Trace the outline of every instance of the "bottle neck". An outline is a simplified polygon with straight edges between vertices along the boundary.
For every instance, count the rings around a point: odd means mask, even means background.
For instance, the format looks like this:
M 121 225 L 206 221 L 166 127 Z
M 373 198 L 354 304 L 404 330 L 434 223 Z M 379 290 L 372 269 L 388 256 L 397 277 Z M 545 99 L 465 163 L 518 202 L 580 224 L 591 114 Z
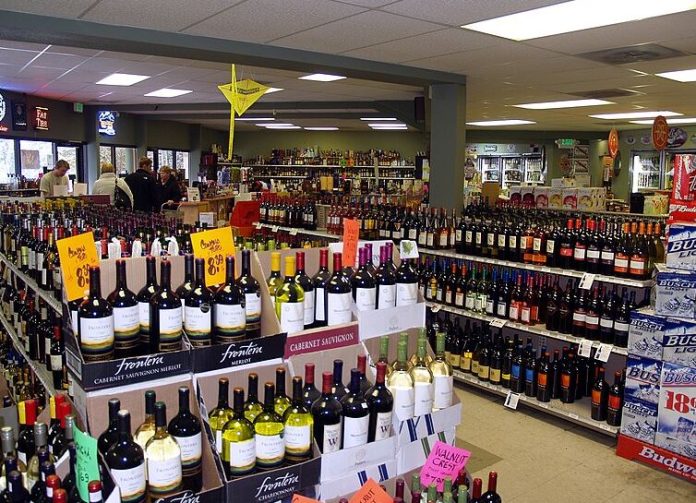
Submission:
M 127 289 L 126 262 L 120 260 L 116 262 L 117 282 L 117 289 Z

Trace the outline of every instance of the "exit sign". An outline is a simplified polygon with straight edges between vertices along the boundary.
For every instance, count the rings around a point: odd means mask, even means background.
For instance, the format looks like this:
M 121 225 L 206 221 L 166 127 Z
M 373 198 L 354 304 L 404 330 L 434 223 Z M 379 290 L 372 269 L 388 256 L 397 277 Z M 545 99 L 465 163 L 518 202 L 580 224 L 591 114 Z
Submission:
M 84 109 L 84 104 L 80 102 L 77 102 L 73 103 L 73 111 L 77 113 L 83 113 Z
M 564 139 L 559 139 L 555 142 L 559 148 L 563 149 L 567 149 L 572 148 L 577 144 L 577 140 L 570 138 L 562 138 Z

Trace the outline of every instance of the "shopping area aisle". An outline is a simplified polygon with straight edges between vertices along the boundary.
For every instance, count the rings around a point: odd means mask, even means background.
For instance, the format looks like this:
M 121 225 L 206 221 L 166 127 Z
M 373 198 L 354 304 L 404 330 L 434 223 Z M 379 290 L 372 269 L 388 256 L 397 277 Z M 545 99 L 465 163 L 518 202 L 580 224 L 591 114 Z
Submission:
M 665 501 L 672 503 L 696 501 L 696 486 L 666 474 L 624 459 L 615 455 L 615 441 L 608 437 L 537 412 L 527 410 L 513 411 L 502 407 L 503 399 L 470 389 L 457 387 L 457 393 L 463 405 L 462 420 L 457 432 L 457 445 L 473 451 L 468 465 L 473 477 L 482 477 L 485 486 L 489 470 L 498 471 L 498 492 L 506 503 L 528 503 L 551 502 L 578 503 L 593 502 L 632 503 Z

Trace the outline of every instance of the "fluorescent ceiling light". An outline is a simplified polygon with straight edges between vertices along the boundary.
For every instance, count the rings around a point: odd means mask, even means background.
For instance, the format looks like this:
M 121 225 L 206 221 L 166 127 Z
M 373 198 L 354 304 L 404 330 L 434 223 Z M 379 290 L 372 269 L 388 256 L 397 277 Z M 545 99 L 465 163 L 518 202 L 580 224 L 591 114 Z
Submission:
M 534 124 L 537 122 L 525 120 L 509 119 L 511 120 L 496 120 L 484 121 L 468 122 L 465 124 L 472 126 L 485 126 L 483 127 L 492 126 L 504 126 L 523 125 Z
M 138 75 L 119 73 L 114 73 L 95 83 L 101 85 L 124 86 L 130 86 L 140 82 L 151 77 L 149 76 Z
M 363 121 L 395 121 L 398 119 L 394 117 L 361 117 L 360 120 Z
M 314 131 L 335 131 L 339 129 L 338 127 L 306 127 L 303 129 L 307 130 Z
M 193 90 L 188 90 L 167 88 L 163 88 L 158 90 L 148 93 L 143 96 L 148 97 L 152 97 L 169 98 L 176 97 L 191 93 Z
M 537 38 L 640 20 L 696 9 L 696 3 L 692 0 L 674 0 L 666 1 L 644 0 L 574 0 L 460 26 L 463 28 L 517 41 Z
M 405 125 L 373 125 L 372 124 L 371 129 L 376 130 L 406 130 L 409 128 Z
M 269 87 L 265 92 L 264 94 L 268 94 L 282 91 L 284 90 L 283 88 Z
M 328 82 L 345 79 L 347 78 L 344 76 L 332 75 L 328 74 L 316 73 L 317 74 L 312 74 L 299 77 L 299 79 L 304 80 L 308 80 L 324 82 Z
M 653 118 L 660 115 L 667 117 L 681 116 L 683 114 L 670 111 L 637 111 L 635 112 L 589 115 L 589 117 L 608 120 L 625 119 L 630 119 Z
M 272 124 L 266 123 L 262 123 L 260 124 L 256 124 L 257 126 L 262 127 L 267 127 L 265 128 L 274 127 L 293 126 L 295 125 L 291 123 L 270 123 Z
M 696 69 L 688 69 L 690 70 L 673 71 L 669 72 L 657 73 L 657 76 L 681 82 L 691 82 L 696 81 Z
M 406 127 L 406 124 L 402 123 L 394 122 L 396 123 L 368 123 L 368 126 L 371 127 Z
M 274 121 L 275 119 L 276 118 L 270 117 L 235 117 L 234 121 Z
M 286 126 L 270 127 L 266 127 L 266 129 L 271 130 L 294 130 L 303 129 L 301 128 L 303 127 L 291 125 L 293 126 Z
M 673 118 L 668 121 L 669 125 L 678 124 L 696 124 L 696 118 L 685 118 L 679 117 L 681 118 Z M 652 125 L 654 121 L 652 118 L 648 120 L 640 120 L 630 121 L 630 123 L 635 124 L 648 125 Z
M 579 107 L 603 105 L 610 104 L 614 104 L 613 102 L 596 99 L 582 99 L 578 100 L 569 100 L 561 101 L 543 102 L 529 103 L 514 105 L 513 106 L 520 108 L 537 110 L 556 109 Z

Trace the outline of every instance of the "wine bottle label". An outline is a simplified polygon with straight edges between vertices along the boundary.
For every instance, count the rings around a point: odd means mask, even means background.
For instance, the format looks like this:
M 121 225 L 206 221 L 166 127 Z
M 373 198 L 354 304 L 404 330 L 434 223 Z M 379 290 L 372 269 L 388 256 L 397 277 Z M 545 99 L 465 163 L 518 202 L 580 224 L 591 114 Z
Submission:
M 476 295 L 472 292 L 470 293 L 468 292 L 465 299 L 465 309 L 472 310 L 474 310 L 475 306 Z
M 148 484 L 150 492 L 159 493 L 166 493 L 171 492 L 181 485 L 182 481 L 182 464 L 180 455 L 177 449 L 176 456 L 163 457 L 159 457 L 151 455 L 147 456 L 147 464 Z M 166 455 L 170 452 L 168 448 L 165 452 L 158 450 L 158 454 Z
M 414 416 L 419 416 L 431 413 L 433 402 L 433 387 L 432 383 L 414 382 Z
M 421 246 L 425 246 L 427 243 L 427 234 L 425 231 L 421 231 L 421 232 L 418 237 L 418 245 Z
M 364 415 L 366 416 L 358 418 L 348 417 L 344 417 L 343 449 L 367 444 L 368 439 L 369 421 L 369 415 Z
M 213 308 L 215 314 L 214 318 L 216 331 L 227 336 L 241 335 L 245 332 L 247 320 L 246 315 L 245 308 L 238 304 L 234 305 L 220 304 L 214 304 Z
M 471 244 L 473 241 L 473 232 L 469 230 L 465 231 L 465 241 L 467 244 Z
M 262 435 L 257 432 L 256 437 L 256 460 L 258 465 L 265 466 L 272 466 L 278 464 L 283 460 L 285 451 L 285 444 L 283 435 L 279 434 L 275 435 Z
M 426 246 L 432 248 L 434 243 L 434 233 L 428 231 L 426 237 Z
M 548 239 L 546 245 L 546 253 L 549 254 L 553 254 L 555 249 L 555 240 Z
M 185 331 L 191 340 L 192 344 L 196 346 L 196 339 L 205 339 L 209 338 L 212 328 L 212 309 L 210 304 L 204 303 L 203 305 L 195 307 L 190 306 L 186 306 L 182 313 L 183 315 Z
M 488 315 L 493 315 L 495 311 L 494 299 L 488 298 L 486 301 L 486 306 L 485 310 Z
M 416 240 L 417 238 L 417 229 L 409 229 L 408 234 L 408 239 L 411 240 Z
M 394 398 L 393 412 L 397 415 L 398 419 L 401 421 L 414 417 L 414 387 L 388 387 Z
M 383 309 L 395 307 L 396 303 L 396 285 L 378 285 L 378 304 L 377 309 Z
M 609 250 L 609 251 L 602 250 L 601 255 L 601 260 L 604 262 L 613 262 L 615 257 L 614 252 Z
M 577 260 L 585 260 L 586 254 L 586 248 L 582 247 L 578 247 L 576 246 L 574 250 L 574 259 Z
M 628 332 L 629 330 L 629 324 L 624 322 L 615 321 L 614 324 L 614 330 L 618 332 Z
M 181 450 L 181 459 L 184 469 L 193 465 L 196 465 L 200 463 L 202 454 L 201 431 L 196 434 L 191 436 L 174 436 Z
M 477 372 L 479 379 L 489 379 L 490 375 L 490 367 L 479 362 L 477 366 Z
M 444 232 L 440 234 L 440 238 L 439 241 L 440 247 L 445 248 L 448 246 L 448 242 L 449 242 L 448 238 L 448 234 L 445 232 Z
M 120 490 L 121 496 L 121 501 L 126 503 L 143 499 L 146 491 L 145 461 L 139 465 L 133 468 L 127 469 L 121 469 L 111 468 L 111 473 Z
M 475 235 L 475 244 L 477 245 L 481 245 L 482 243 L 482 233 L 480 232 L 476 232 Z
M 621 258 L 617 256 L 616 256 L 614 261 L 614 265 L 615 269 L 625 270 L 628 268 L 629 264 L 629 260 L 626 258 Z
M 492 384 L 493 383 L 499 384 L 501 381 L 501 369 L 498 369 L 490 368 L 489 374 L 489 378 Z M 441 408 L 436 405 L 434 404 L 435 409 L 436 408 Z M 438 377 L 447 377 L 445 376 L 435 376 Z M 451 405 L 451 401 L 450 399 L 450 403 Z M 435 402 L 438 400 L 433 401 Z M 446 407 L 449 406 L 448 404 Z M 450 396 L 451 398 L 451 393 Z M 437 395 L 436 398 L 437 399 Z
M 396 288 L 396 306 L 406 306 L 416 304 L 418 300 L 418 286 L 417 281 L 413 283 L 397 283 Z M 450 302 L 451 304 L 451 297 Z
M 600 256 L 600 251 L 596 249 L 588 249 L 587 252 L 587 259 L 590 259 L 594 261 L 599 260 Z
M 530 321 L 531 315 L 531 311 L 530 307 L 526 306 L 520 310 L 520 320 L 524 323 L 529 323 Z
M 572 317 L 573 321 L 579 324 L 584 324 L 585 322 L 585 313 L 583 312 L 575 311 Z
M 436 409 L 441 409 L 449 407 L 452 403 L 453 383 L 453 376 L 449 376 L 435 375 L 434 378 L 433 389 L 434 387 L 433 408 Z M 498 377 L 497 381 L 500 381 L 500 370 L 497 370 L 498 374 Z M 491 373 L 491 380 L 492 378 L 492 371 Z
M 376 306 L 376 288 L 356 288 L 355 293 L 355 300 L 358 311 L 362 311 L 375 310 Z
M 58 371 L 62 369 L 63 364 L 61 355 L 51 355 L 50 358 L 51 370 L 54 371 Z
M 351 319 L 351 307 L 352 297 L 350 292 L 344 293 L 333 293 L 329 292 L 327 302 L 327 322 L 328 326 L 332 326 L 341 324 L 350 323 Z
M 163 349 L 169 349 L 168 345 L 178 345 L 180 342 L 183 328 L 182 315 L 182 309 L 178 305 L 173 309 L 159 309 L 159 317 L 160 347 Z
M 287 452 L 294 454 L 304 454 L 311 450 L 311 428 L 309 425 L 301 426 L 294 426 L 286 425 L 284 429 L 285 433 L 285 448 Z
M 313 324 L 315 320 L 314 318 L 315 314 L 315 290 L 305 291 L 304 302 L 304 325 L 307 326 Z
M 246 293 L 245 296 L 246 321 L 247 323 L 259 322 L 261 315 L 261 298 L 259 293 Z M 273 301 L 275 296 L 271 295 Z
M 585 324 L 591 326 L 596 327 L 599 323 L 599 317 L 595 315 L 594 316 L 586 315 L 585 318 Z
M 611 329 L 614 327 L 614 321 L 610 318 L 601 318 L 600 321 L 600 325 L 602 328 L 606 328 Z
M 506 238 L 505 234 L 499 234 L 497 238 L 497 244 L 498 248 L 504 248 L 505 246 Z
M 519 310 L 518 305 L 514 304 L 510 304 L 509 315 L 509 319 L 514 320 L 518 320 L 519 318 Z
M 499 301 L 497 308 L 497 316 L 501 316 L 505 317 L 506 316 L 506 312 L 507 304 L 504 302 Z
M 280 317 L 281 329 L 289 334 L 298 332 L 304 330 L 304 308 L 302 302 L 282 302 L 280 305 Z
M 460 291 L 457 291 L 455 295 L 455 305 L 458 307 L 462 307 L 464 306 L 465 298 L 464 292 Z
M 510 249 L 511 250 L 515 250 L 517 247 L 517 237 L 512 235 L 510 235 L 508 241 L 508 246 Z
M 140 329 L 144 332 L 149 333 L 150 323 L 150 307 L 149 302 L 138 302 L 139 315 Z
M 115 344 L 121 348 L 128 348 L 137 346 L 140 328 L 140 320 L 139 305 L 127 307 L 113 307 Z
M 25 465 L 27 464 L 27 453 L 19 450 L 17 452 L 19 460 Z
M 71 328 L 74 334 L 77 335 L 78 333 L 78 317 L 77 310 L 71 310 Z M 19 331 L 17 328 L 18 323 L 18 319 L 16 320 L 15 321 L 15 328 L 19 335 Z
M 256 446 L 255 438 L 234 442 L 229 442 L 228 447 L 228 456 L 231 473 L 241 472 L 245 472 L 253 468 L 256 462 Z
M 330 425 L 323 425 L 323 439 L 322 452 L 325 453 L 335 452 L 341 449 L 341 437 L 342 423 L 340 420 L 339 423 Z
M 389 438 L 390 436 L 392 424 L 392 412 L 391 411 L 387 412 L 379 412 L 377 413 L 375 429 L 375 441 L 382 440 Z
M 315 287 L 315 321 L 326 321 L 325 306 L 325 288 Z
M 114 319 L 113 315 L 100 318 L 79 318 L 79 332 L 80 348 L 85 355 L 91 357 L 97 357 L 103 355 L 108 355 L 113 349 L 115 337 L 114 336 Z

